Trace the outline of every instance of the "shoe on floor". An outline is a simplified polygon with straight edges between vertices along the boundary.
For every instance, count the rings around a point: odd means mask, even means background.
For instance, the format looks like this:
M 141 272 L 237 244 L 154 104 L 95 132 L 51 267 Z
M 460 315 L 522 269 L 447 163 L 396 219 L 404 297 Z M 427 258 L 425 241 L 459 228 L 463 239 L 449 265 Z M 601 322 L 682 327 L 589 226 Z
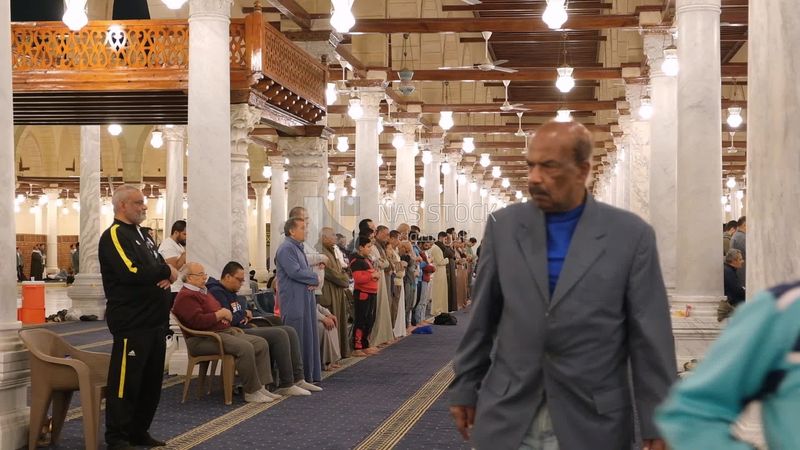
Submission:
M 280 388 L 276 390 L 276 393 L 281 395 L 288 396 L 306 396 L 311 395 L 311 392 L 295 385 L 284 388 Z
M 267 388 L 262 388 L 259 392 L 264 396 L 269 399 L 270 403 L 277 400 L 283 397 L 283 396 L 275 394 L 274 394 L 266 389 Z
M 267 403 L 273 401 L 259 391 L 252 393 L 244 393 L 244 400 L 249 403 Z
M 166 442 L 158 440 L 152 437 L 149 433 L 145 433 L 144 435 L 138 438 L 131 438 L 131 444 L 135 446 L 160 447 L 166 446 Z
M 323 390 L 323 388 L 308 382 L 304 380 L 302 380 L 294 384 L 296 386 L 311 392 L 318 392 Z

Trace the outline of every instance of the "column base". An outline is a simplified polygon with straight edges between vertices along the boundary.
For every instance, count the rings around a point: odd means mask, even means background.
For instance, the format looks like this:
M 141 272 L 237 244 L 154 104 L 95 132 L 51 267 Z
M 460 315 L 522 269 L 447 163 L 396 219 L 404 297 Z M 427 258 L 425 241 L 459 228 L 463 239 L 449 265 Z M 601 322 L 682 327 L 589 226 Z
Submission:
M 17 321 L 15 324 L 0 324 L 0 329 L 5 329 L 0 334 L 0 405 L 3 405 L 3 411 L 0 415 L 0 449 L 15 449 L 27 446 L 29 417 L 29 409 L 27 405 L 27 391 L 30 381 L 28 354 L 16 333 L 20 325 Z
M 707 350 L 720 334 L 722 326 L 716 319 L 716 310 L 719 300 L 725 297 L 673 295 L 669 296 L 673 332 L 675 340 L 677 361 L 679 371 L 683 371 L 684 364 L 694 359 L 701 361 Z M 689 309 L 688 317 L 684 314 Z
M 72 300 L 72 307 L 78 309 L 84 315 L 95 315 L 102 320 L 105 316 L 106 304 L 105 294 L 103 288 L 102 277 L 100 274 L 80 273 L 76 277 L 74 283 L 67 289 L 67 294 Z

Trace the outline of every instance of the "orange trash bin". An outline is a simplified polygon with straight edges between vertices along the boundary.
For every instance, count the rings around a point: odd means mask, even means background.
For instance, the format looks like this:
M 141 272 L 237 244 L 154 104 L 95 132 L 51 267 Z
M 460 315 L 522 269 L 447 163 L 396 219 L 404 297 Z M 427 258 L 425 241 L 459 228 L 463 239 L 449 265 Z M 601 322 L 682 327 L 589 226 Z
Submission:
M 45 283 L 42 281 L 26 281 L 22 283 L 22 309 L 45 309 Z

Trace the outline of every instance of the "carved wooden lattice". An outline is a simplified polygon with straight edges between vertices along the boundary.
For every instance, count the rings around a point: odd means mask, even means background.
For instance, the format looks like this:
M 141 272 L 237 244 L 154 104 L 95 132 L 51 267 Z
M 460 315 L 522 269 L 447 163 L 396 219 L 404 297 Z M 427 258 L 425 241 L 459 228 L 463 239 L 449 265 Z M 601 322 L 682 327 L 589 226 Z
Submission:
M 322 64 L 316 61 L 272 26 L 267 23 L 264 27 L 266 35 L 263 57 L 263 71 L 266 77 L 273 80 L 292 92 L 324 109 L 325 103 L 324 93 L 326 86 L 326 69 Z
M 238 68 L 247 69 L 246 58 L 246 36 L 244 19 L 233 19 L 230 25 L 230 58 L 231 68 Z
M 184 21 L 154 20 L 150 21 L 95 21 L 76 32 L 70 31 L 60 22 L 51 22 L 16 24 L 12 27 L 12 51 L 13 71 L 58 70 L 78 70 L 82 71 L 115 69 L 119 68 L 134 69 L 164 68 L 179 69 L 188 69 L 188 24 Z

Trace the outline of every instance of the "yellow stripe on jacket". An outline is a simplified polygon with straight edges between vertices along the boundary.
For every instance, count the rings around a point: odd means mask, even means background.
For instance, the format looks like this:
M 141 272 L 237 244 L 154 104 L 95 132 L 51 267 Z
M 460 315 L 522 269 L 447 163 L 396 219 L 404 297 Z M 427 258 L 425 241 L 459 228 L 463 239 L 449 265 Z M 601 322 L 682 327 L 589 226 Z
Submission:
M 121 367 L 119 386 L 118 394 L 118 398 L 123 398 L 124 394 L 124 388 L 126 372 L 127 348 L 127 338 L 123 338 L 123 347 Z
M 132 261 L 128 258 L 123 249 L 119 241 L 117 234 L 118 224 L 113 224 L 110 230 L 110 234 L 115 247 L 121 258 L 130 272 L 134 273 L 138 273 L 138 268 L 134 267 Z

